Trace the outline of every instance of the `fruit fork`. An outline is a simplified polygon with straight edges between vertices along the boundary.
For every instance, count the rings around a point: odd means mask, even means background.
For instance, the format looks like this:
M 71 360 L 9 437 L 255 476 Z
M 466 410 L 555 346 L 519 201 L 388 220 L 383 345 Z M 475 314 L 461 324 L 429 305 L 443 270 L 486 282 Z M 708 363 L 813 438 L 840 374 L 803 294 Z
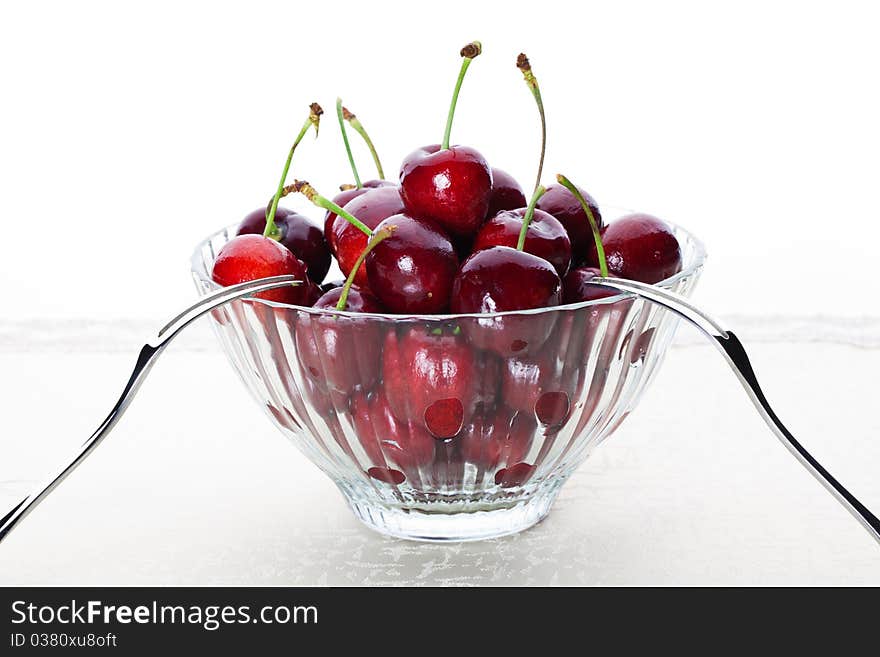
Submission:
M 719 322 L 697 308 L 683 297 L 655 286 L 622 279 L 596 277 L 595 282 L 622 292 L 634 294 L 670 310 L 695 326 L 719 349 L 734 372 L 761 416 L 776 436 L 795 457 L 865 528 L 874 539 L 880 543 L 880 520 L 825 469 L 801 444 L 784 425 L 771 407 L 759 384 L 750 361 L 743 345 L 734 333 L 723 328 Z
M 227 287 L 203 298 L 177 315 L 141 348 L 134 368 L 118 400 L 108 416 L 68 462 L 58 470 L 40 487 L 27 496 L 0 519 L 0 543 L 4 540 L 20 521 L 43 500 L 98 447 L 114 427 L 127 409 L 149 371 L 166 347 L 181 331 L 201 316 L 230 302 L 268 290 L 299 283 L 294 276 L 285 275 L 264 278 Z

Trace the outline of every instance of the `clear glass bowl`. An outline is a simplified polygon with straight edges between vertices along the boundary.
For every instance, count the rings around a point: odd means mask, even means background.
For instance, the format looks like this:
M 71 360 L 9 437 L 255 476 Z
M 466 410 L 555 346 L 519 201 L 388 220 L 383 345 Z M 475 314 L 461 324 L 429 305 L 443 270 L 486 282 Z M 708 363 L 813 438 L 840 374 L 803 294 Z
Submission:
M 608 437 L 634 408 L 664 356 L 679 320 L 670 312 L 637 298 L 620 295 L 606 299 L 540 310 L 486 315 L 405 316 L 334 313 L 258 300 L 237 301 L 214 313 L 211 320 L 223 349 L 249 391 L 275 425 L 338 486 L 359 520 L 388 535 L 424 540 L 476 540 L 518 532 L 540 521 L 549 511 L 563 483 L 601 441 Z M 674 228 L 683 252 L 683 271 L 659 285 L 687 296 L 696 284 L 706 256 L 702 244 L 682 228 Z M 236 233 L 234 225 L 209 237 L 195 249 L 191 269 L 200 294 L 218 289 L 210 275 L 216 252 Z

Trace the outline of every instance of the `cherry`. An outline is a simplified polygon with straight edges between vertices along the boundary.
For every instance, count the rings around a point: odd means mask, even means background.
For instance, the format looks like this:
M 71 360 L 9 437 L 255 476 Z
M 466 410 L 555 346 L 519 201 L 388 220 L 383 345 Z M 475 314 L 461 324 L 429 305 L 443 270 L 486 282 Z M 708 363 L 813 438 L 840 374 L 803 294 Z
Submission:
M 357 385 L 369 386 L 378 379 L 381 345 L 381 337 L 378 324 L 374 321 L 333 314 L 314 314 L 302 313 L 298 319 L 295 330 L 295 342 L 298 360 L 304 374 L 320 389 L 349 394 Z M 379 313 L 383 311 L 381 304 L 368 292 L 352 287 L 347 294 L 346 311 L 356 313 Z M 335 310 L 339 302 L 343 289 L 337 288 L 322 295 L 313 306 L 318 309 Z
M 221 286 L 227 286 L 277 275 L 293 275 L 303 282 L 307 281 L 307 273 L 305 264 L 298 260 L 289 249 L 274 240 L 258 235 L 240 235 L 227 242 L 220 250 L 214 262 L 212 270 L 212 279 Z M 256 295 L 260 298 L 281 303 L 296 305 L 303 305 L 307 298 L 307 287 L 303 284 L 270 290 Z
M 520 185 L 511 175 L 500 169 L 491 166 L 492 188 L 487 216 L 491 218 L 503 210 L 514 210 L 526 206 L 527 200 Z
M 513 410 L 531 414 L 544 427 L 557 428 L 567 419 L 573 402 L 574 389 L 573 372 L 558 362 L 557 353 L 545 350 L 539 354 L 527 357 L 513 357 L 505 360 L 502 376 L 502 397 Z
M 379 324 L 372 320 L 330 313 L 317 315 L 302 313 L 296 328 L 295 340 L 300 366 L 305 374 L 312 379 L 317 387 L 338 393 L 348 394 L 357 386 L 370 388 L 379 376 L 379 356 L 381 340 Z M 353 313 L 382 313 L 383 308 L 377 299 L 370 293 L 353 286 L 354 277 L 353 272 L 341 288 L 336 288 L 325 293 L 315 303 L 315 308 Z M 356 264 L 360 264 L 370 251 L 393 233 L 396 227 L 390 226 L 375 233 L 360 256 Z
M 352 200 L 372 189 L 389 186 L 396 186 L 395 183 L 384 180 L 368 180 L 360 188 L 353 186 L 345 185 L 341 186 L 341 191 L 332 198 L 332 202 L 338 206 L 343 207 Z M 335 253 L 336 247 L 332 227 L 337 217 L 335 212 L 327 210 L 324 219 L 324 238 Z
M 572 254 L 572 268 L 583 264 L 594 242 L 589 217 L 574 194 L 560 184 L 554 184 L 547 187 L 546 192 L 538 202 L 538 208 L 552 215 L 562 223 L 568 233 L 571 242 Z M 599 228 L 602 229 L 602 219 L 596 202 L 582 188 L 577 188 L 586 200 Z
M 569 268 L 571 257 L 571 244 L 566 230 L 558 220 L 546 212 L 535 210 L 526 235 L 524 251 L 542 257 L 553 265 L 560 277 L 564 276 Z M 527 210 L 525 207 L 514 210 L 501 211 L 483 225 L 477 235 L 472 248 L 474 252 L 495 246 L 516 247 Z
M 396 214 L 386 219 L 375 227 L 377 232 L 390 225 L 397 225 L 395 235 L 376 246 L 366 259 L 366 270 L 370 288 L 388 310 L 394 313 L 430 314 L 442 312 L 448 308 L 453 284 L 459 262 L 449 238 L 432 223 L 414 218 L 406 214 Z
M 475 370 L 474 355 L 462 337 L 454 331 L 445 331 L 441 328 L 429 329 L 412 327 L 399 338 L 393 330 L 386 335 L 383 354 L 383 384 L 390 408 L 397 418 L 426 428 L 435 438 L 444 439 L 456 436 L 473 413 L 476 402 Z
M 543 187 L 539 186 L 535 193 L 523 219 L 516 249 L 506 246 L 494 246 L 474 253 L 463 262 L 454 282 L 451 310 L 455 313 L 495 313 L 543 308 L 558 305 L 561 301 L 561 280 L 552 264 L 539 256 L 523 251 L 529 226 L 534 215 L 535 204 L 543 192 Z M 537 315 L 514 315 L 464 321 L 461 325 L 473 344 L 481 348 L 492 350 L 505 357 L 539 348 L 553 329 L 554 316 L 551 312 Z
M 492 173 L 484 157 L 477 150 L 464 146 L 450 146 L 451 128 L 461 84 L 471 61 L 481 53 L 480 42 L 472 42 L 461 50 L 462 64 L 451 102 L 442 144 L 435 144 L 418 149 L 404 159 L 400 172 L 401 193 L 408 212 L 417 218 L 433 220 L 452 235 L 462 236 L 473 235 L 485 219 L 489 209 L 492 187 Z
M 489 471 L 502 463 L 516 463 L 525 458 L 531 446 L 537 425 L 532 414 L 515 412 L 506 407 L 495 409 L 487 409 L 477 413 L 462 433 L 461 446 L 463 459 Z
M 432 460 L 434 453 L 434 440 L 420 423 L 400 419 L 398 415 L 392 412 L 391 406 L 384 390 L 380 388 L 370 394 L 362 389 L 353 394 L 350 403 L 350 410 L 353 422 L 359 441 L 371 462 L 381 467 L 375 469 L 369 468 L 368 474 L 377 479 L 390 483 L 400 484 L 407 478 L 401 473 L 395 475 L 393 469 L 386 468 L 382 465 L 389 461 L 401 468 L 412 478 L 418 468 L 427 464 Z
M 657 218 L 646 214 L 633 214 L 618 219 L 606 226 L 602 233 L 602 241 L 607 259 L 609 273 L 613 276 L 653 284 L 664 280 L 681 270 L 682 264 L 681 248 L 678 241 L 669 225 Z M 588 253 L 587 264 L 596 265 L 597 258 L 595 245 Z
M 384 186 L 366 191 L 345 205 L 344 209 L 373 230 L 384 220 L 405 210 L 397 187 Z M 356 260 L 367 244 L 368 237 L 342 217 L 337 217 L 332 228 L 333 241 L 340 269 L 344 275 L 348 276 Z M 366 270 L 363 266 L 358 269 L 355 281 L 359 286 L 368 287 Z
M 563 279 L 563 303 L 568 304 L 583 302 L 616 296 L 619 292 L 610 287 L 599 285 L 595 282 L 595 278 L 601 276 L 601 270 L 595 267 L 580 267 L 569 272 Z
M 474 149 L 464 146 L 458 146 L 442 149 L 440 145 L 436 144 L 415 150 L 403 162 L 400 175 L 401 195 L 408 211 L 414 216 L 435 221 L 451 234 L 465 236 L 474 234 L 485 219 L 489 210 L 492 182 L 491 170 L 482 155 Z
M 276 211 L 274 220 L 280 236 L 278 241 L 290 250 L 305 263 L 308 269 L 309 278 L 316 283 L 322 282 L 329 269 L 332 257 L 330 251 L 320 228 L 313 223 L 311 219 L 280 206 Z M 248 214 L 239 225 L 237 234 L 263 234 L 266 227 L 266 208 L 259 208 Z

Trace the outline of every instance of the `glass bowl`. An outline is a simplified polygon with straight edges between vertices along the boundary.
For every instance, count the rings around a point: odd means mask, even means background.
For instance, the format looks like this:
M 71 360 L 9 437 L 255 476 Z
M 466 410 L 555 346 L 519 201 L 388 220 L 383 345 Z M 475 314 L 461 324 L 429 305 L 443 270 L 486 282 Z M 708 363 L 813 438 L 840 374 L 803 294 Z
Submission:
M 388 535 L 421 540 L 477 540 L 521 531 L 545 518 L 566 479 L 631 412 L 659 366 L 679 321 L 672 313 L 637 297 L 619 295 L 600 300 L 538 310 L 480 315 L 409 316 L 329 312 L 254 299 L 235 302 L 213 313 L 211 321 L 225 353 L 250 393 L 277 428 L 336 483 L 357 517 L 370 527 Z M 673 227 L 682 247 L 683 271 L 658 285 L 688 296 L 698 280 L 706 255 L 702 244 L 684 229 Z M 194 252 L 191 269 L 200 294 L 218 289 L 210 275 L 215 255 L 236 232 L 235 225 L 208 237 Z

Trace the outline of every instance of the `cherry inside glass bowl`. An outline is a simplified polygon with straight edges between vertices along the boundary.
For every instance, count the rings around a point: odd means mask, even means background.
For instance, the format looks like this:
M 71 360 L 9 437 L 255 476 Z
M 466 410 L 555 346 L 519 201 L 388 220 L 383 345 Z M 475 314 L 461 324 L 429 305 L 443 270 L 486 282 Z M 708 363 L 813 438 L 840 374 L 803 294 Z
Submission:
M 281 431 L 335 482 L 358 518 L 372 528 L 389 535 L 422 540 L 476 540 L 513 533 L 529 527 L 546 516 L 565 481 L 599 443 L 612 433 L 633 409 L 661 363 L 679 321 L 672 313 L 638 298 L 619 296 L 545 309 L 489 315 L 406 316 L 338 313 L 259 300 L 236 301 L 211 316 L 215 331 L 228 358 L 252 396 Z M 698 280 L 706 256 L 702 244 L 687 231 L 673 227 L 683 252 L 683 270 L 658 285 L 688 296 Z M 198 246 L 192 258 L 192 272 L 200 294 L 217 289 L 210 274 L 216 253 L 235 233 L 234 225 L 211 236 Z M 541 327 L 541 345 L 502 353 L 484 348 L 501 331 L 510 331 L 510 345 L 519 344 L 515 334 L 530 326 Z

